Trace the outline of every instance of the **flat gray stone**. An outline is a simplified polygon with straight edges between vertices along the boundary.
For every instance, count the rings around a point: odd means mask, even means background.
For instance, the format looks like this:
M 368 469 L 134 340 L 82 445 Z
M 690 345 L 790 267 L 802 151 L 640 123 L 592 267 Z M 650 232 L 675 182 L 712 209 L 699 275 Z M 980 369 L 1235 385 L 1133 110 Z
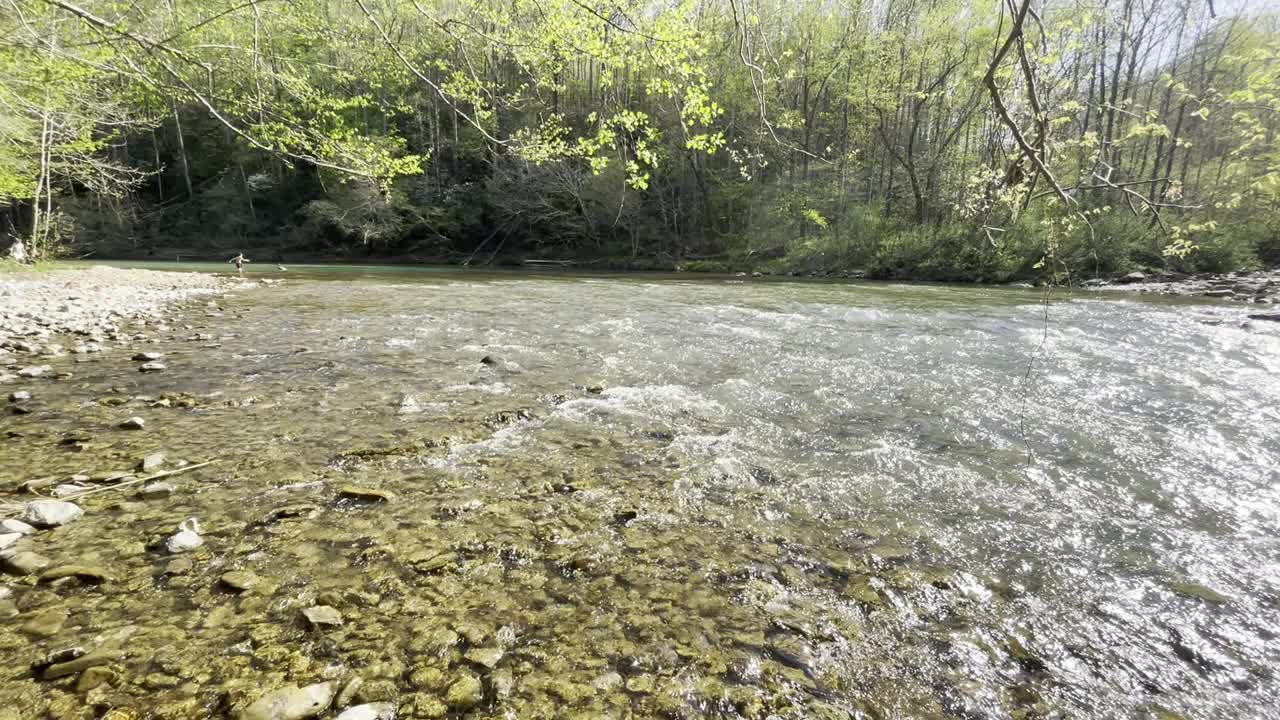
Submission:
M 81 508 L 73 503 L 60 500 L 38 500 L 27 503 L 22 514 L 17 518 L 21 521 L 37 528 L 51 528 L 61 526 L 79 519 L 83 514 Z

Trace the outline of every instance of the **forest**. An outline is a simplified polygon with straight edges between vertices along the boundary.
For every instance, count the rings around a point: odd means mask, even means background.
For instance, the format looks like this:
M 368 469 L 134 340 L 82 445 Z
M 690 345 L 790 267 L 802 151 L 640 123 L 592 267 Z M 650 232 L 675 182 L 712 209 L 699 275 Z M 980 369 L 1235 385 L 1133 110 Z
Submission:
M 1143 270 L 1224 272 L 1280 264 L 1280 18 L 1260 3 L 1191 0 L 519 0 L 0 0 L 0 238 L 21 239 L 35 257 L 224 257 L 228 252 L 285 258 L 500 264 L 532 258 L 571 259 L 602 268 L 858 273 L 872 277 L 994 282 L 1025 278 L 1071 279 Z

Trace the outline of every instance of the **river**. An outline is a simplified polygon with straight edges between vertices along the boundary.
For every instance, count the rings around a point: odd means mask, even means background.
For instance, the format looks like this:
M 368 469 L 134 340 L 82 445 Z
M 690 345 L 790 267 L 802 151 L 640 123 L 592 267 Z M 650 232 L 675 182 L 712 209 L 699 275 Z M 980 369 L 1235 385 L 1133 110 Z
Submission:
M 15 481 L 37 474 L 108 471 L 148 452 L 219 464 L 172 480 L 177 492 L 160 502 L 112 492 L 85 499 L 86 519 L 56 531 L 42 553 L 109 568 L 117 580 L 94 587 L 35 590 L 71 618 L 43 649 L 109 636 L 128 639 L 113 682 L 89 691 L 22 678 L 34 652 L 28 639 L 0 630 L 1 700 L 60 708 L 133 708 L 137 717 L 210 717 L 262 689 L 360 675 L 362 699 L 393 699 L 402 717 L 1041 718 L 1280 718 L 1280 327 L 1243 323 L 1244 307 L 1118 297 L 998 288 L 294 267 L 279 285 L 236 292 L 179 319 L 153 343 L 170 369 L 152 376 L 109 357 L 75 366 L 75 378 L 43 390 L 48 411 L 3 422 L 37 432 L 4 442 L 0 474 Z M 151 544 L 187 517 L 199 518 L 206 541 L 184 570 Z M 109 406 L 94 400 L 167 393 L 193 397 L 198 407 Z M 337 608 L 344 624 L 310 630 L 299 613 L 317 603 Z M 250 570 L 263 583 L 241 594 L 217 580 L 228 570 Z M 345 484 L 391 492 L 390 503 L 339 498 Z M 145 433 L 107 431 L 129 414 L 146 418 Z M 453 698 L 457 678 L 480 681 L 473 699 Z M 89 433 L 78 454 L 56 440 Z

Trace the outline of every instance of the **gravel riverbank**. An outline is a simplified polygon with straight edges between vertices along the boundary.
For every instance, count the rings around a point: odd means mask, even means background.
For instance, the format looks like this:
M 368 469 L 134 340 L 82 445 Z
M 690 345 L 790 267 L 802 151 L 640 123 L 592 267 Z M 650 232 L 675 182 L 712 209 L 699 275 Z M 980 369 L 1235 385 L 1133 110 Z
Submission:
M 145 339 L 145 326 L 162 322 L 168 309 L 197 298 L 209 298 L 244 284 L 237 279 L 197 273 L 179 273 L 94 267 L 83 270 L 58 270 L 42 273 L 0 275 L 0 383 L 11 383 L 23 378 L 39 377 L 46 374 L 41 359 L 68 354 L 86 355 Z

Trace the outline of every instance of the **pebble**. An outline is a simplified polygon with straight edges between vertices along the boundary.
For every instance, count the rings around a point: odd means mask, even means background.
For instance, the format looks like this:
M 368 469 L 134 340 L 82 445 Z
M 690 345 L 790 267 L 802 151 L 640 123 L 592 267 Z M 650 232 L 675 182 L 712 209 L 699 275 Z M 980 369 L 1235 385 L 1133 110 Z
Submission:
M 32 394 L 28 391 L 16 391 L 9 394 L 9 402 L 24 402 L 32 399 Z
M 163 356 L 161 353 L 155 352 L 140 352 L 132 355 L 132 360 L 137 361 L 143 361 L 147 362 L 160 360 Z
M 165 371 L 168 367 L 162 363 L 153 361 L 151 362 L 146 362 L 139 367 L 139 371 L 144 373 L 155 372 Z
M 135 416 L 127 419 L 118 426 L 122 429 L 135 430 L 145 429 L 145 419 Z
M 334 692 L 331 683 L 325 682 L 300 688 L 296 686 L 287 686 L 266 694 L 240 711 L 237 716 L 239 720 L 302 720 L 316 716 L 324 712 L 331 704 Z
M 333 607 L 321 605 L 307 608 L 302 611 L 309 625 L 314 629 L 320 629 L 326 626 L 339 626 L 343 625 L 343 619 L 341 613 Z
M 370 703 L 349 708 L 338 715 L 336 720 L 393 720 L 396 716 L 396 705 L 389 703 Z
M 11 518 L 0 521 L 0 530 L 6 533 L 18 533 L 24 535 L 30 535 L 36 533 L 36 528 L 27 523 L 17 519 Z
M 21 521 L 37 528 L 51 528 L 61 526 L 79 519 L 83 514 L 81 508 L 70 502 L 59 500 L 38 500 L 27 503 L 22 514 L 17 518 Z
M 193 550 L 202 546 L 205 540 L 199 535 L 200 527 L 197 518 L 189 518 L 178 526 L 178 532 L 166 539 L 165 546 L 166 550 L 171 553 L 178 553 Z

